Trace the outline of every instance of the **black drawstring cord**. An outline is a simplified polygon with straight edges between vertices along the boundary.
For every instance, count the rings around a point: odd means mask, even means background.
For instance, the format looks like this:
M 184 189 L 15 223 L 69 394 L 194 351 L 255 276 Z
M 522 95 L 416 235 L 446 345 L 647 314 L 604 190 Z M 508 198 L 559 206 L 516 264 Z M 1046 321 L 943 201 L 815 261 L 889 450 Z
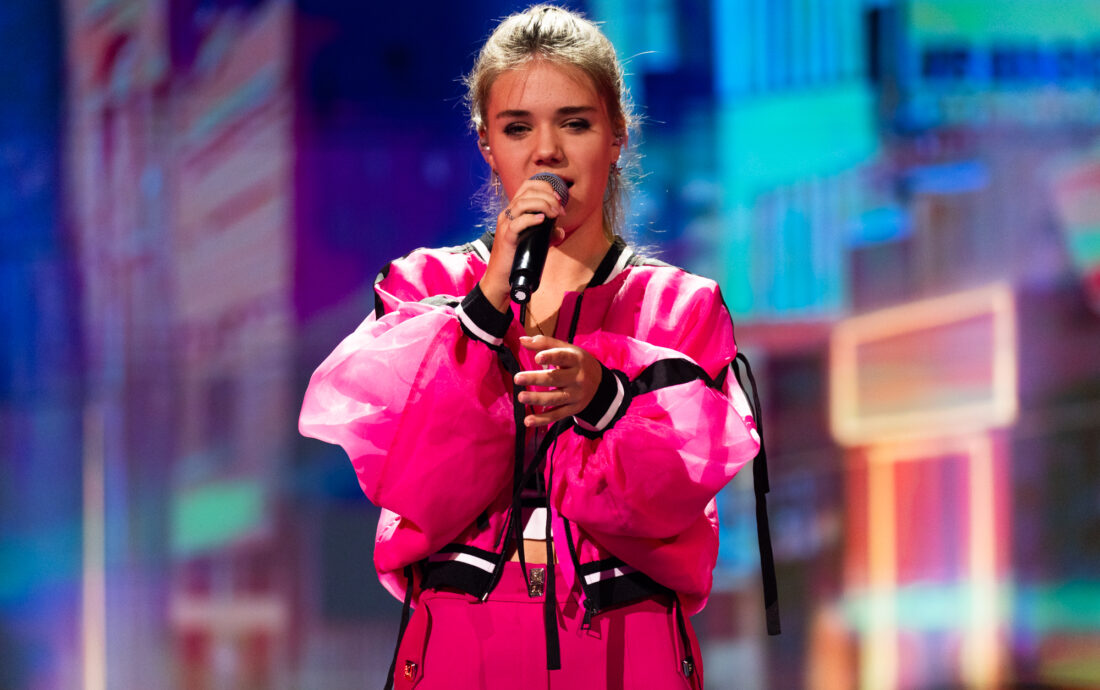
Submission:
M 690 677 L 696 673 L 696 666 L 690 639 L 688 635 L 685 619 L 683 612 L 682 605 L 677 594 L 673 591 L 672 596 L 678 630 L 684 650 L 684 656 L 681 662 L 681 669 L 685 677 Z
M 777 635 L 781 633 L 779 613 L 776 572 L 766 505 L 766 495 L 770 490 L 764 439 L 763 418 L 756 383 L 747 359 L 740 351 L 731 365 L 738 383 L 744 389 L 740 371 L 736 365 L 738 361 L 743 363 L 751 388 L 752 402 L 752 411 L 759 437 L 760 449 L 753 463 L 753 474 L 756 509 L 757 536 L 761 561 L 761 567 L 767 630 L 769 635 Z
M 503 568 L 507 555 L 507 551 L 505 547 L 506 536 L 511 528 L 512 521 L 515 517 L 510 507 L 497 547 L 499 550 L 496 563 L 484 590 L 479 598 L 483 601 L 487 600 L 489 595 L 499 581 L 503 573 Z
M 515 431 L 513 475 L 513 493 L 510 510 L 509 523 L 516 541 L 520 564 L 525 583 L 528 584 L 528 577 L 522 545 L 522 511 L 520 494 L 526 474 L 524 466 L 525 452 L 525 432 L 524 419 L 526 415 L 525 406 L 518 402 L 518 395 L 527 388 L 514 383 L 514 376 L 520 372 L 520 366 L 514 355 L 505 347 L 499 347 L 498 351 L 502 364 L 513 380 L 512 400 Z M 501 556 L 489 587 L 482 597 L 487 598 L 489 592 L 499 578 L 507 549 L 502 549 Z
M 553 451 L 556 447 L 557 437 L 555 437 L 547 457 L 547 471 L 546 490 L 545 494 L 547 498 L 545 528 L 545 534 L 547 554 L 544 605 L 544 623 L 546 640 L 547 670 L 557 670 L 561 669 L 560 642 L 557 621 L 557 608 L 554 548 L 552 533 L 552 512 L 549 507 L 549 497 L 552 489 L 553 463 Z
M 580 585 L 583 598 L 583 603 L 585 610 L 581 628 L 585 630 L 590 629 L 592 617 L 597 612 L 597 603 L 582 572 L 578 555 L 574 543 L 570 521 L 562 514 L 562 520 L 565 530 L 566 541 L 576 576 Z
M 402 614 L 392 660 L 384 690 L 392 690 L 400 646 L 402 640 L 410 618 L 411 602 L 413 594 L 414 584 L 412 565 L 405 565 L 403 570 L 407 583 L 403 605 Z

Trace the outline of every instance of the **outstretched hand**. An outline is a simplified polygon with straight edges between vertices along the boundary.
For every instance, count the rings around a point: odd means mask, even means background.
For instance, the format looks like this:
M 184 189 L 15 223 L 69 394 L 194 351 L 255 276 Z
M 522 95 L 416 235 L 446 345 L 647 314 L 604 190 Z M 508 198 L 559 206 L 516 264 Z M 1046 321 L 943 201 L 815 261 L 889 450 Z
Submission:
M 516 385 L 541 387 L 548 390 L 528 390 L 521 392 L 517 398 L 520 403 L 532 406 L 536 413 L 525 416 L 524 424 L 529 427 L 549 425 L 568 416 L 574 415 L 585 409 L 595 395 L 602 377 L 602 368 L 600 362 L 588 352 L 570 343 L 542 335 L 521 337 L 520 342 L 523 347 L 536 353 L 533 359 L 544 369 L 518 372 L 514 378 Z

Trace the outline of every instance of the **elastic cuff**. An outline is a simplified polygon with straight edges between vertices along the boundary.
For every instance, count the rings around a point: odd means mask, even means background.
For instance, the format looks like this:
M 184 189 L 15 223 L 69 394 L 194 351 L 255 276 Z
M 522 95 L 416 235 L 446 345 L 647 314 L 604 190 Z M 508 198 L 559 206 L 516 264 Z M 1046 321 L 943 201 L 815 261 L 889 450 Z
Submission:
M 513 318 L 511 310 L 502 313 L 496 309 L 490 301 L 483 295 L 478 284 L 473 289 L 455 310 L 464 331 L 470 337 L 488 344 L 494 347 L 498 347 L 502 345 L 504 337 Z
M 602 378 L 596 393 L 585 409 L 574 416 L 579 432 L 588 437 L 595 437 L 610 428 L 627 411 L 631 398 L 628 393 L 628 383 L 625 373 L 610 369 L 601 364 L 602 370 Z

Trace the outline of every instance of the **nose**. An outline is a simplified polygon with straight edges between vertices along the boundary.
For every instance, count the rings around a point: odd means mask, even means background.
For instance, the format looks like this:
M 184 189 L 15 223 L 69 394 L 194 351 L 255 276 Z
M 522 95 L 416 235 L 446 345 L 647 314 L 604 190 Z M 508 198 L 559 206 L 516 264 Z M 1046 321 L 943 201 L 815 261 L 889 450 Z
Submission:
M 559 135 L 556 127 L 542 127 L 537 130 L 534 154 L 535 164 L 543 166 L 558 165 L 563 161 L 564 155 L 560 146 Z

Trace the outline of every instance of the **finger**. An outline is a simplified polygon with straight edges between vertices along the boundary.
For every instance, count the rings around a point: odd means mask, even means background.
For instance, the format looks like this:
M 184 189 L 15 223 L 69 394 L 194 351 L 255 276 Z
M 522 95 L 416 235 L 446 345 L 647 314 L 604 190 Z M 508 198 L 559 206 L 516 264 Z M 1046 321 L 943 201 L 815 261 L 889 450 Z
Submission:
M 509 201 L 506 207 L 512 214 L 514 218 L 518 218 L 522 214 L 544 213 L 551 217 L 556 217 L 560 214 L 562 209 L 553 198 L 547 198 L 540 196 L 528 196 L 517 197 Z
M 570 346 L 563 347 L 554 347 L 542 350 L 535 355 L 534 359 L 537 364 L 543 367 L 572 368 L 580 368 L 583 358 L 583 352 L 574 347 Z
M 524 391 L 518 397 L 518 401 L 522 404 L 547 408 L 552 408 L 567 405 L 572 405 L 576 403 L 576 392 L 561 388 L 547 391 Z
M 548 217 L 555 218 L 563 214 L 564 210 L 556 196 L 543 194 L 537 192 L 516 195 L 509 200 L 505 208 L 514 218 L 518 218 L 521 214 L 545 213 Z
M 567 369 L 554 368 L 550 369 L 522 371 L 515 375 L 514 379 L 515 385 L 526 386 L 539 386 L 549 388 L 561 388 L 574 382 L 576 377 L 575 372 Z
M 515 211 L 511 209 L 507 209 L 498 216 L 497 228 L 500 237 L 507 237 L 511 239 L 511 244 L 516 244 L 519 236 L 522 232 L 541 223 L 547 217 L 542 213 L 527 213 Z M 499 230 L 507 228 L 505 233 L 499 233 Z M 510 218 L 507 214 L 512 213 Z
M 575 413 L 574 406 L 571 405 L 567 406 L 562 406 L 548 410 L 535 414 L 527 415 L 524 420 L 525 426 L 529 427 L 544 426 L 552 424 Z
M 561 198 L 557 194 L 549 183 L 543 180 L 529 180 L 523 182 L 511 198 L 518 198 L 522 196 L 530 196 L 545 199 L 557 208 L 564 210 L 564 206 L 561 202 Z
M 534 336 L 520 336 L 520 342 L 522 346 L 537 353 L 544 350 L 557 347 L 569 347 L 569 343 L 549 336 L 540 335 Z M 539 355 L 536 354 L 536 360 Z

